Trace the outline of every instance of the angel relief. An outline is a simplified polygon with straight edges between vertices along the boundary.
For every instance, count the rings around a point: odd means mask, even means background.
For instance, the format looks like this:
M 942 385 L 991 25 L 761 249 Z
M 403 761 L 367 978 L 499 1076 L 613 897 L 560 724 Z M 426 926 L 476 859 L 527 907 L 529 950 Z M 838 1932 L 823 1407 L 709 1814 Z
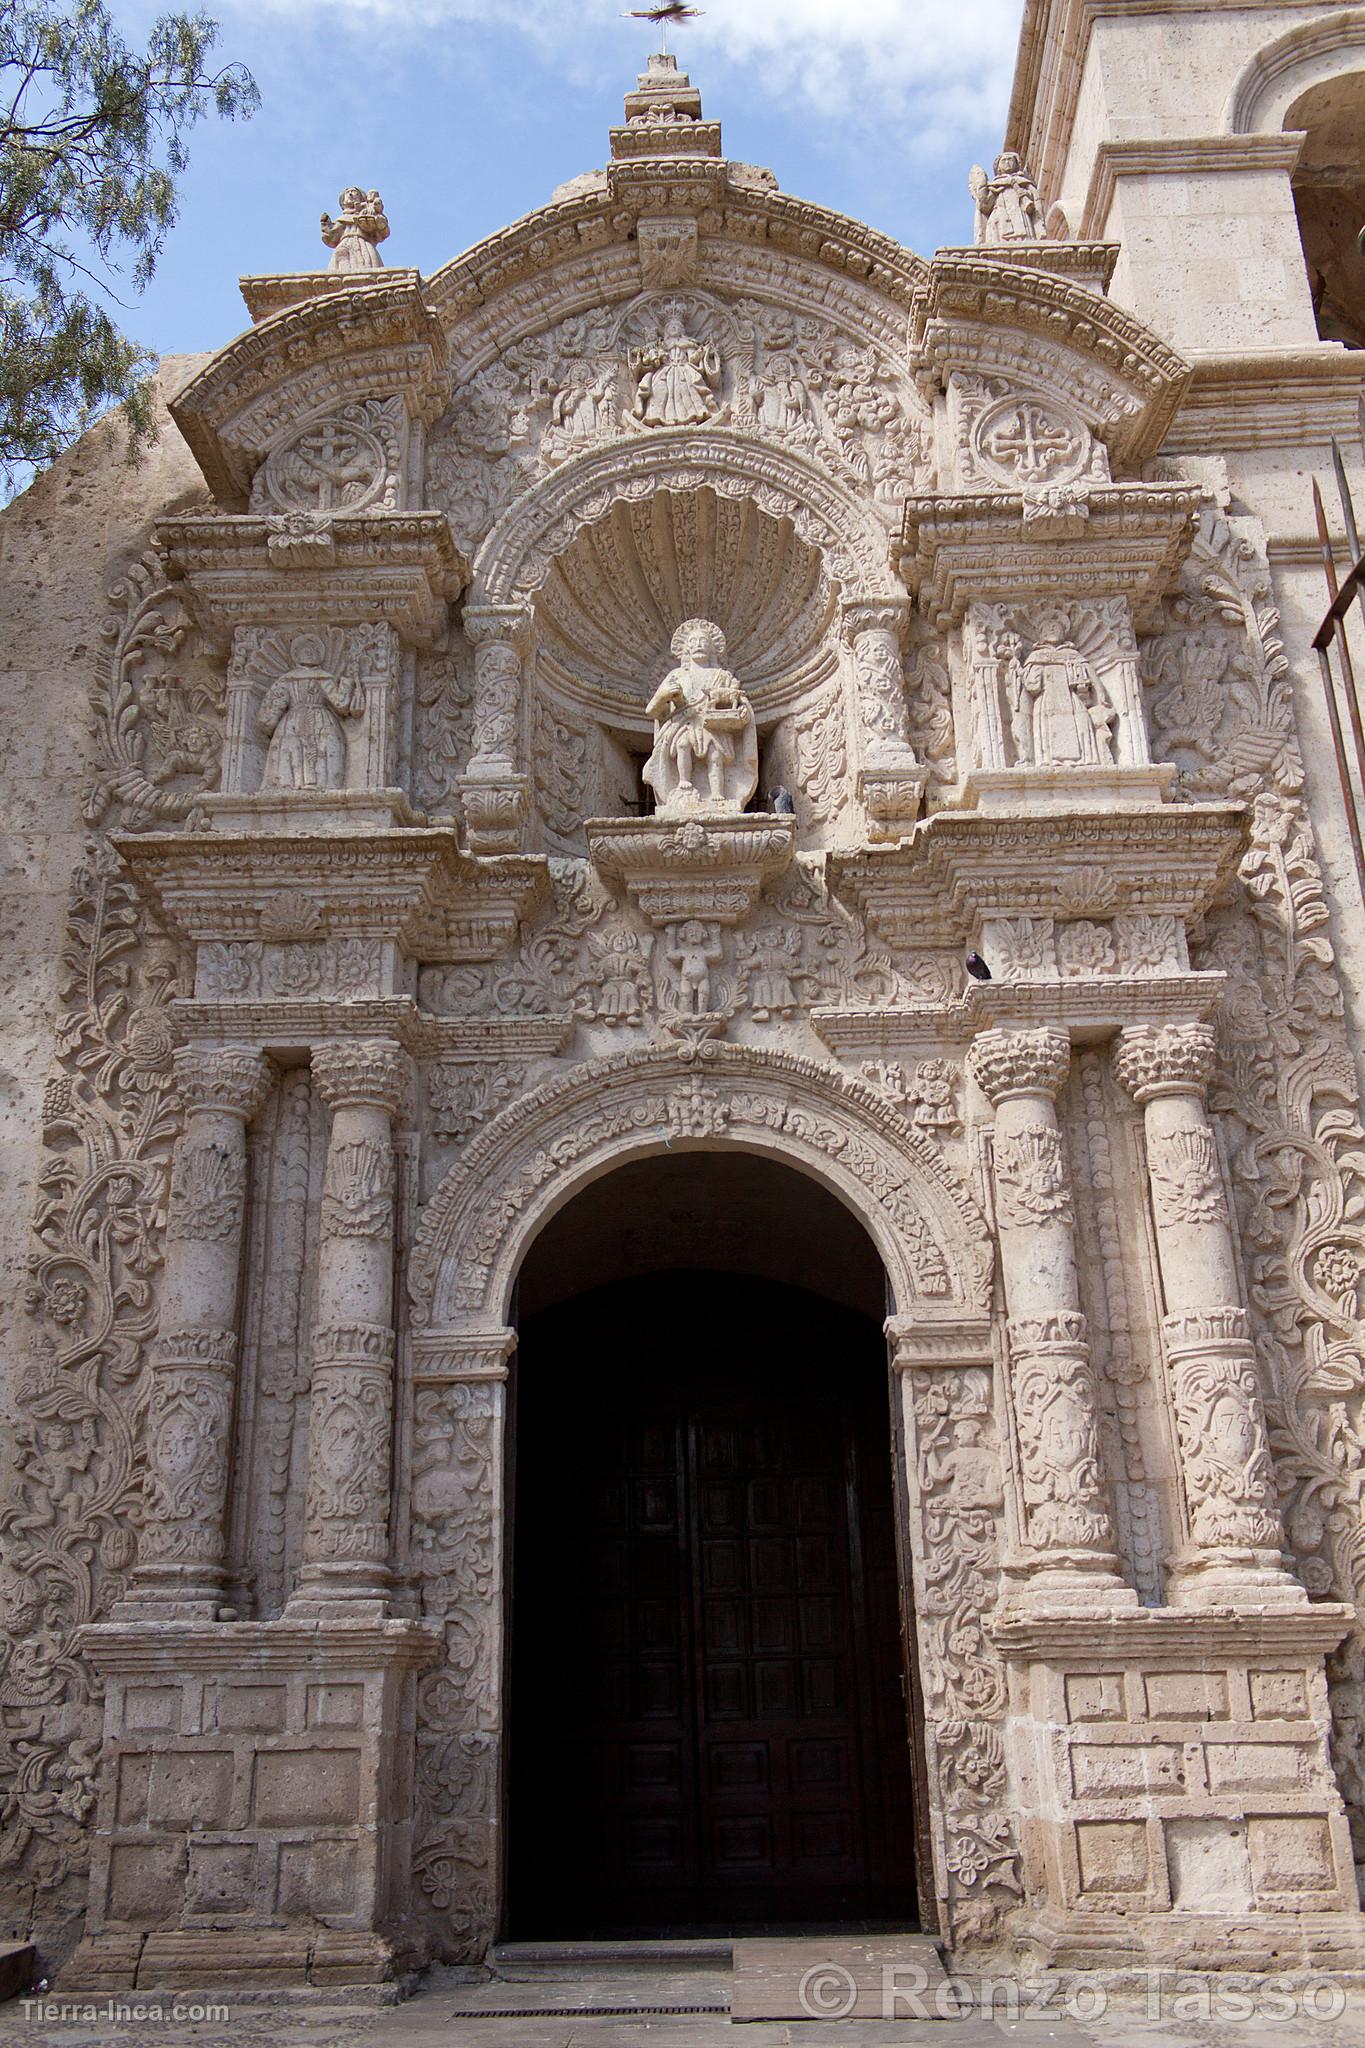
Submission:
M 679 313 L 667 316 L 661 341 L 630 351 L 630 368 L 637 381 L 632 414 L 645 427 L 674 427 L 704 424 L 718 411 L 721 370 L 720 352 L 715 344 L 699 342 L 691 338 Z

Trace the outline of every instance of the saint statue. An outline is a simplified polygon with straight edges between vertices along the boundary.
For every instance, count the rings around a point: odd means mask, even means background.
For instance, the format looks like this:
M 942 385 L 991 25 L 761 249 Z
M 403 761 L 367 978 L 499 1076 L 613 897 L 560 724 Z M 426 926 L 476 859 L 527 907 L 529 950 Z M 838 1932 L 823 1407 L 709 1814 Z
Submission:
M 702 812 L 717 816 L 741 813 L 758 785 L 757 739 L 753 711 L 737 679 L 723 667 L 727 640 L 719 627 L 706 619 L 691 619 L 677 629 L 670 644 L 678 665 L 669 672 L 646 706 L 647 714 L 656 721 L 655 744 L 643 772 L 645 781 L 655 792 L 657 814 L 667 817 Z M 694 780 L 699 770 L 705 776 L 705 789 L 698 789 Z
M 680 316 L 673 312 L 666 320 L 662 341 L 631 353 L 631 366 L 639 379 L 632 413 L 643 425 L 673 427 L 703 424 L 715 414 L 721 369 L 719 351 L 713 344 L 692 341 Z
M 1116 716 L 1081 653 L 1067 638 L 1068 624 L 1065 612 L 1048 610 L 1038 616 L 1039 637 L 1031 653 L 1022 661 L 1015 653 L 1005 675 L 1017 761 L 1031 765 L 1095 766 L 1114 762 L 1110 729 Z
M 258 714 L 260 728 L 271 736 L 261 785 L 262 789 L 335 790 L 344 785 L 347 753 L 343 719 L 355 715 L 364 700 L 361 682 L 335 675 L 325 667 L 326 651 L 322 639 L 313 633 L 295 636 L 290 651 L 292 666 L 273 682 L 263 697 Z
M 342 191 L 339 200 L 340 214 L 335 220 L 325 211 L 320 217 L 321 239 L 333 251 L 328 268 L 330 272 L 351 273 L 370 271 L 385 267 L 376 245 L 389 237 L 390 231 L 379 193 L 373 190 L 367 193 L 356 186 Z
M 1008 151 L 997 157 L 990 178 L 981 166 L 974 166 L 969 176 L 969 189 L 976 204 L 975 241 L 979 244 L 1000 244 L 1037 241 L 1048 239 L 1043 207 L 1036 183 L 1016 152 Z

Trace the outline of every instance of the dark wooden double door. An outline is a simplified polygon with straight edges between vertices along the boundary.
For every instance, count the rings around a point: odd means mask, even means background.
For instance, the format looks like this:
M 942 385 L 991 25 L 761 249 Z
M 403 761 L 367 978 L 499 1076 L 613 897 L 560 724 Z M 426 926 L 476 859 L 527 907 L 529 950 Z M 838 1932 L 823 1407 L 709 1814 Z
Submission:
M 884 1342 L 876 1323 L 795 1289 L 690 1272 L 606 1287 L 535 1319 L 523 1332 L 516 1370 L 510 1782 L 509 1931 L 522 1939 L 827 1924 L 914 1924 L 914 1824 L 902 1657 Z

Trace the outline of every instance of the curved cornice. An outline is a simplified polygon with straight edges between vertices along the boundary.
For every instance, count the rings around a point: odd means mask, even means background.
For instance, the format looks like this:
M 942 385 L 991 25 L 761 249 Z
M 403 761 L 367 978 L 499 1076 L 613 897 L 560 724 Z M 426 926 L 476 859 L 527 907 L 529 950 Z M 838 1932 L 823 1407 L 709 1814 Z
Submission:
M 696 205 L 700 236 L 767 244 L 808 259 L 840 275 L 855 278 L 908 309 L 929 276 L 927 262 L 884 234 L 830 209 L 744 180 L 741 167 L 716 164 L 710 190 L 678 191 L 678 180 L 696 166 L 651 163 L 647 180 L 634 176 L 627 182 L 605 173 L 600 187 L 552 202 L 482 241 L 434 273 L 425 285 L 428 304 L 447 327 L 509 286 L 560 261 L 605 246 L 635 242 L 641 215 L 653 217 Z
M 960 349 L 959 335 L 962 328 L 1040 335 L 1051 347 L 1090 361 L 1124 402 L 1119 418 L 1092 422 L 1120 461 L 1137 463 L 1156 451 L 1175 415 L 1191 375 L 1187 361 L 1148 326 L 1116 303 L 1072 281 L 987 251 L 965 250 L 940 251 L 929 268 L 926 288 L 916 302 L 910 338 L 924 370 L 944 377 Z M 978 350 L 972 366 L 984 367 Z
M 175 398 L 169 409 L 220 504 L 232 510 L 245 509 L 253 471 L 281 432 L 316 410 L 367 397 L 402 392 L 411 415 L 429 420 L 444 406 L 446 349 L 443 331 L 427 307 L 415 273 L 381 273 L 346 290 L 332 290 L 275 313 L 222 348 Z

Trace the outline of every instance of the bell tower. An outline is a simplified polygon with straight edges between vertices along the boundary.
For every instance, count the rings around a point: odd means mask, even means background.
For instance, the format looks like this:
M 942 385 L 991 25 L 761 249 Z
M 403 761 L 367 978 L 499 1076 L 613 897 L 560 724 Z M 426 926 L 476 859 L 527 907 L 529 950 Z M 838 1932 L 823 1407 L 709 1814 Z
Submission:
M 1328 5 L 1296 7 L 1291 28 L 1256 4 L 1136 6 L 1129 0 L 1027 0 L 1005 143 L 1029 162 L 1048 206 L 1060 205 L 1072 237 L 1122 244 L 1111 293 L 1186 353 L 1308 349 L 1321 339 L 1365 345 L 1365 263 L 1355 243 L 1365 214 L 1365 14 Z

